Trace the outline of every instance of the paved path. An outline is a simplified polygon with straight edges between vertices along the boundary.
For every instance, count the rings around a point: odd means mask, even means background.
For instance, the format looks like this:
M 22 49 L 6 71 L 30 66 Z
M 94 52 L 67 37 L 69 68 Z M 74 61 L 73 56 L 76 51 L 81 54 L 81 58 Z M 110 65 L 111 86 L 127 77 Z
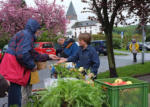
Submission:
M 127 52 L 129 55 L 127 56 L 118 56 L 120 55 L 115 56 L 116 67 L 120 67 L 128 65 L 137 64 L 133 62 L 132 58 L 133 58 L 132 54 Z M 107 56 L 100 56 L 100 60 L 101 64 L 99 70 L 99 72 L 104 72 L 109 69 L 108 63 Z M 141 59 L 142 61 L 141 57 L 141 53 L 138 53 L 137 58 L 137 63 L 141 63 Z M 150 53 L 146 53 L 145 56 L 145 61 L 150 61 Z

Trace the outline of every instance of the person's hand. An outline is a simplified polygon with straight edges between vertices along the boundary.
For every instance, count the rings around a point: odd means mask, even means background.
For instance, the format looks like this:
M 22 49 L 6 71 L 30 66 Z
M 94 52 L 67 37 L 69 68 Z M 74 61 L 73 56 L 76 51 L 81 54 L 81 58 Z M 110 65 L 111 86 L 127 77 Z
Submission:
M 32 70 L 33 72 L 38 70 L 37 64 Z
M 94 74 L 93 73 L 89 73 L 88 76 L 89 78 L 93 78 L 94 76 Z
M 6 80 L 9 86 L 10 86 L 10 81 Z
M 66 62 L 68 60 L 66 58 L 62 58 L 56 63 L 58 64 Z
M 54 55 L 49 55 L 49 59 L 50 58 L 54 60 L 59 60 L 60 58 L 58 56 Z

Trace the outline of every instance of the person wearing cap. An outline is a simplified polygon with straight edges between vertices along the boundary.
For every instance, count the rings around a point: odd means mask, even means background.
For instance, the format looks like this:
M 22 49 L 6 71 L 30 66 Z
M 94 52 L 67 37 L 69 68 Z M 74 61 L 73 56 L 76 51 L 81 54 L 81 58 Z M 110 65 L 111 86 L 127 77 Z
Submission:
M 132 38 L 132 41 L 130 45 L 129 46 L 130 51 L 133 53 L 133 62 L 137 62 L 137 54 L 139 51 L 139 45 L 134 38 L 133 40 Z
M 8 96 L 8 91 L 10 83 L 9 84 L 9 80 L 8 82 L 1 74 L 0 76 L 0 98 L 2 98 L 6 96 L 7 94 Z
M 18 107 L 21 107 L 21 101 L 22 97 L 21 92 L 21 86 L 26 86 L 29 84 L 30 78 L 30 73 L 36 70 L 37 67 L 35 63 L 37 61 L 45 61 L 54 59 L 58 59 L 58 57 L 54 55 L 40 54 L 34 50 L 34 43 L 36 39 L 36 37 L 35 35 L 40 31 L 38 31 L 40 28 L 40 24 L 34 19 L 29 19 L 26 24 L 25 29 L 22 30 L 18 32 L 13 36 L 9 42 L 8 47 L 2 61 L 0 65 L 0 73 L 6 80 L 10 81 L 10 86 L 8 92 L 8 107 L 10 107 L 14 105 Z

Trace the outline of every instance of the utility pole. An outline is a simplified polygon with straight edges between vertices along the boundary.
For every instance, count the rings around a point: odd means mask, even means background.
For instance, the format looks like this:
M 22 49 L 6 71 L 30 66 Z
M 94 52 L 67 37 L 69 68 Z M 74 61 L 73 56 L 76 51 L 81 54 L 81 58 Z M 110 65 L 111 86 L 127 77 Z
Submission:
M 144 23 L 142 26 L 142 64 L 144 64 L 144 58 L 145 46 L 144 47 L 146 36 L 144 27 Z

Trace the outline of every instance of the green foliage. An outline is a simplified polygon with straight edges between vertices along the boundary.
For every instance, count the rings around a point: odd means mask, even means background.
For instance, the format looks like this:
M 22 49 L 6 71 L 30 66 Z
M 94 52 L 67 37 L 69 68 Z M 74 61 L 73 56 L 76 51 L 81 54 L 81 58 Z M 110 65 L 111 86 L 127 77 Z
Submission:
M 16 105 L 12 105 L 9 107 L 19 107 Z
M 150 25 L 146 25 L 145 27 L 146 37 L 146 41 L 150 41 Z M 140 24 L 138 27 L 137 25 L 136 32 L 141 35 L 142 35 L 142 26 Z
M 96 34 L 92 35 L 92 40 L 105 40 L 105 35 L 103 34 Z
M 65 64 L 59 64 L 54 66 L 56 71 L 56 72 L 58 78 L 62 78 L 67 77 L 67 78 L 71 77 L 72 78 L 85 79 L 85 74 L 87 75 L 92 72 L 89 70 L 78 71 L 80 70 L 76 68 L 70 68 L 72 69 L 67 68 L 66 64 L 67 65 L 67 63 Z
M 150 41 L 150 26 L 148 25 L 146 29 L 146 41 Z
M 139 64 L 131 65 L 123 67 L 121 67 L 117 68 L 117 72 L 120 78 L 121 77 L 132 77 L 138 75 L 150 74 L 149 68 L 150 64 L 150 62 L 146 62 L 145 64 Z M 100 79 L 104 78 L 108 78 L 109 76 L 109 71 L 108 71 L 98 74 L 98 78 Z
M 38 42 L 50 42 L 57 43 L 58 38 L 63 37 L 60 35 L 56 35 L 52 34 L 48 31 L 44 29 L 42 29 L 42 33 L 37 39 Z
M 114 52 L 114 55 L 125 56 L 129 55 L 128 54 L 122 53 Z
M 31 100 L 32 99 L 28 104 L 27 107 L 102 107 L 102 105 L 105 101 L 104 100 L 106 97 L 99 86 L 98 85 L 92 86 L 88 84 L 81 80 L 58 80 L 57 85 L 58 86 L 52 87 L 48 87 L 50 88 L 45 91 L 37 92 L 35 95 L 31 96 Z
M 1 50 L 4 46 L 4 45 L 8 44 L 8 43 L 10 39 L 10 37 L 8 37 L 8 35 L 4 33 L 3 36 L 0 37 L 0 48 Z
M 114 28 L 113 33 L 113 38 L 121 38 L 121 32 L 124 32 L 124 37 L 122 41 L 122 45 L 124 49 L 128 43 L 131 42 L 131 41 L 134 37 L 137 41 L 141 42 L 139 41 L 142 41 L 142 35 L 141 37 L 142 33 L 137 32 L 137 27 L 139 26 L 135 25 L 131 25 L 131 26 L 122 27 L 118 27 Z
M 146 35 L 146 40 L 147 42 L 150 41 L 150 33 L 148 33 Z M 150 32 L 150 30 L 148 31 Z
M 120 32 L 125 32 L 126 33 L 127 32 L 131 35 L 135 34 L 136 32 L 137 25 L 129 25 L 131 26 L 119 27 L 114 27 L 113 32 L 114 33 L 116 33 L 120 35 L 122 33 Z
M 113 47 L 116 49 L 120 49 L 121 47 L 121 39 L 117 38 L 113 38 Z

